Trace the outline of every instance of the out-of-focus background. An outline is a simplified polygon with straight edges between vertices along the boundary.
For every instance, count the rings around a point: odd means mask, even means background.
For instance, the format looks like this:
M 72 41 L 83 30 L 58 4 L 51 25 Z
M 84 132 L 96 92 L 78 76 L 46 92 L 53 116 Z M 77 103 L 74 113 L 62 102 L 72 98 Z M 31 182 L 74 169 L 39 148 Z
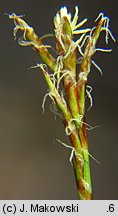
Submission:
M 48 99 L 45 106 L 46 110 L 43 116 L 41 105 L 44 96 L 47 91 L 46 85 L 40 70 L 38 69 L 27 69 L 41 61 L 36 53 L 29 47 L 24 48 L 19 46 L 13 38 L 13 23 L 4 13 L 10 13 L 14 12 L 20 15 L 25 13 L 25 19 L 35 30 L 38 35 L 41 36 L 47 33 L 52 33 L 53 29 L 53 18 L 55 14 L 61 6 L 66 5 L 73 15 L 75 5 L 79 5 L 80 11 L 80 21 L 86 17 L 88 18 L 88 22 L 85 26 L 93 27 L 95 18 L 102 11 L 111 18 L 110 27 L 117 40 L 118 30 L 117 26 L 118 20 L 118 3 L 114 0 L 82 0 L 78 1 L 74 0 L 67 1 L 45 0 L 16 0 L 1 0 L 0 3 L 0 199 L 77 199 L 76 186 L 72 167 L 69 161 L 70 150 L 66 148 L 57 142 L 56 138 L 68 144 L 68 140 L 64 132 L 63 124 L 59 118 L 55 119 L 54 114 L 51 113 L 49 109 L 50 100 Z M 109 47 L 105 45 L 104 39 L 105 34 L 103 32 L 97 47 L 108 47 L 113 49 L 112 53 L 96 53 L 95 58 L 96 61 L 103 71 L 103 77 L 92 65 L 92 70 L 87 83 L 93 87 L 92 95 L 94 99 L 94 105 L 87 114 L 87 121 L 91 126 L 100 125 L 100 127 L 88 132 L 90 152 L 101 164 L 100 165 L 91 159 L 91 168 L 93 187 L 94 199 L 118 199 L 118 131 L 118 116 L 117 112 L 118 108 L 118 47 L 117 41 L 114 44 L 110 38 L 109 43 Z

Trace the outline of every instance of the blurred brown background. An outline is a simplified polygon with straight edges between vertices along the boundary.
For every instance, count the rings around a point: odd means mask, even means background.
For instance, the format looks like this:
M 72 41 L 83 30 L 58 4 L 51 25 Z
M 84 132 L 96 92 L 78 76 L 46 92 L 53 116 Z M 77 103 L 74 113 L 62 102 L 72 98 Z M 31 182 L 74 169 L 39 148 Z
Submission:
M 73 14 L 75 5 L 79 5 L 80 11 L 80 21 L 87 16 L 88 20 L 88 26 L 94 26 L 93 22 L 98 14 L 102 11 L 111 18 L 111 29 L 117 39 L 118 31 L 118 18 L 117 1 L 103 0 L 83 0 L 77 1 L 73 0 L 67 1 L 41 0 L 1 0 L 0 3 L 0 199 L 77 199 L 76 188 L 74 177 L 73 170 L 69 162 L 70 151 L 54 140 L 57 138 L 67 143 L 68 140 L 64 133 L 64 129 L 60 119 L 55 120 L 54 116 L 49 109 L 50 100 L 48 99 L 46 103 L 46 111 L 43 116 L 41 105 L 44 94 L 48 91 L 40 70 L 28 70 L 29 67 L 37 64 L 40 60 L 37 54 L 29 47 L 24 48 L 19 46 L 15 40 L 14 42 L 12 33 L 13 27 L 13 22 L 4 15 L 4 12 L 8 13 L 25 14 L 25 18 L 30 25 L 33 26 L 38 35 L 42 36 L 44 34 L 53 32 L 53 18 L 55 14 L 63 5 L 67 5 L 70 10 Z M 93 90 L 92 94 L 94 99 L 94 105 L 91 110 L 87 113 L 87 122 L 92 125 L 101 125 L 101 127 L 88 132 L 89 140 L 90 152 L 97 160 L 101 162 L 101 166 L 91 159 L 92 179 L 93 183 L 94 199 L 118 199 L 118 144 L 118 134 L 117 130 L 118 126 L 118 116 L 117 112 L 118 108 L 118 73 L 117 69 L 118 65 L 118 43 L 113 43 L 110 39 L 109 47 L 113 49 L 112 53 L 96 53 L 95 58 L 98 64 L 103 70 L 104 76 L 100 76 L 99 72 L 93 67 L 87 83 L 92 86 Z M 98 45 L 98 47 L 106 47 L 103 40 L 104 32 Z

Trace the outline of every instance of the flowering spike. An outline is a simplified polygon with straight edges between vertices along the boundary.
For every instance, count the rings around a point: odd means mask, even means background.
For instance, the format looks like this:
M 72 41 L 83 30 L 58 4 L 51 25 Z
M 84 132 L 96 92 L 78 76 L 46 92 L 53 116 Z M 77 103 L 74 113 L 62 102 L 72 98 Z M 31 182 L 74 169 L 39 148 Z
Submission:
M 115 42 L 115 39 L 111 32 L 109 28 L 109 18 L 102 13 L 99 14 L 95 21 L 98 21 L 98 24 L 92 28 L 81 28 L 87 20 L 87 18 L 78 23 L 79 11 L 77 5 L 75 8 L 75 14 L 72 20 L 71 12 L 70 14 L 65 6 L 60 9 L 60 11 L 54 16 L 54 27 L 55 27 L 53 36 L 55 37 L 56 45 L 56 57 L 53 57 L 49 51 L 50 45 L 43 44 L 42 40 L 46 36 L 39 38 L 35 33 L 33 28 L 28 25 L 22 18 L 22 16 L 19 16 L 14 13 L 7 16 L 14 21 L 15 26 L 13 33 L 15 38 L 20 29 L 23 33 L 23 38 L 18 40 L 19 44 L 23 46 L 32 46 L 38 53 L 41 57 L 45 64 L 39 64 L 31 68 L 39 67 L 41 70 L 45 80 L 48 87 L 48 92 L 44 97 L 42 105 L 43 112 L 46 108 L 44 107 L 47 96 L 49 96 L 54 104 L 57 105 L 62 117 L 65 129 L 66 135 L 69 137 L 71 145 L 70 147 L 62 142 L 57 140 L 65 146 L 71 149 L 70 161 L 73 165 L 75 176 L 78 194 L 80 199 L 87 200 L 92 199 L 92 191 L 90 171 L 90 167 L 89 156 L 94 159 L 94 157 L 90 155 L 88 147 L 88 142 L 86 130 L 90 130 L 95 128 L 86 123 L 86 113 L 85 104 L 87 95 L 90 101 L 90 105 L 88 109 L 90 109 L 93 104 L 91 93 L 92 88 L 87 85 L 87 79 L 89 74 L 91 70 L 91 63 L 102 73 L 101 68 L 94 62 L 93 57 L 96 51 L 108 52 L 112 51 L 109 49 L 96 48 L 97 42 L 102 31 L 105 31 L 105 40 L 108 44 L 109 35 Z M 80 59 L 80 66 L 78 69 L 77 62 L 77 51 L 79 51 Z M 48 66 L 52 70 L 52 74 L 48 72 Z M 74 37 L 75 35 L 79 37 L 75 41 Z

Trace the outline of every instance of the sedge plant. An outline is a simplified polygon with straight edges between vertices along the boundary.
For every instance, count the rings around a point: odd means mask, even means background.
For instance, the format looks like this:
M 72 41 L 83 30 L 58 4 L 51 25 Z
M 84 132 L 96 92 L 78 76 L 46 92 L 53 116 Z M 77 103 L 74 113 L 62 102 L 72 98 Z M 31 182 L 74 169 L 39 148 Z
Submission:
M 109 37 L 115 41 L 114 37 L 111 32 L 109 28 L 109 18 L 100 13 L 95 22 L 95 26 L 91 28 L 81 28 L 87 20 L 87 18 L 78 23 L 78 6 L 75 7 L 75 14 L 73 18 L 64 5 L 57 13 L 54 18 L 54 31 L 52 35 L 55 39 L 55 56 L 52 56 L 50 50 L 51 46 L 43 44 L 43 40 L 46 36 L 42 37 L 38 37 L 33 28 L 28 25 L 21 16 L 20 16 L 13 13 L 8 17 L 13 20 L 15 25 L 13 33 L 15 38 L 19 29 L 23 32 L 23 37 L 19 39 L 18 43 L 22 46 L 30 46 L 34 48 L 42 59 L 43 63 L 38 64 L 34 67 L 39 67 L 41 70 L 45 80 L 48 87 L 48 93 L 44 97 L 43 104 L 42 106 L 44 111 L 45 100 L 48 95 L 50 97 L 54 105 L 56 105 L 58 109 L 61 113 L 66 135 L 68 136 L 70 141 L 70 146 L 58 140 L 60 142 L 67 147 L 71 148 L 72 152 L 71 153 L 70 160 L 73 166 L 78 195 L 79 199 L 84 200 L 89 200 L 93 199 L 92 194 L 92 190 L 89 158 L 92 157 L 89 152 L 87 135 L 86 131 L 88 127 L 91 128 L 86 122 L 86 109 L 85 105 L 87 96 L 90 100 L 90 108 L 92 105 L 91 88 L 87 84 L 87 79 L 90 72 L 92 63 L 102 74 L 102 72 L 100 68 L 93 59 L 94 55 L 96 51 L 109 52 L 112 50 L 110 49 L 106 49 L 96 48 L 97 42 L 102 31 L 106 32 L 105 33 L 105 42 L 108 44 Z M 49 72 L 51 69 L 51 73 Z

